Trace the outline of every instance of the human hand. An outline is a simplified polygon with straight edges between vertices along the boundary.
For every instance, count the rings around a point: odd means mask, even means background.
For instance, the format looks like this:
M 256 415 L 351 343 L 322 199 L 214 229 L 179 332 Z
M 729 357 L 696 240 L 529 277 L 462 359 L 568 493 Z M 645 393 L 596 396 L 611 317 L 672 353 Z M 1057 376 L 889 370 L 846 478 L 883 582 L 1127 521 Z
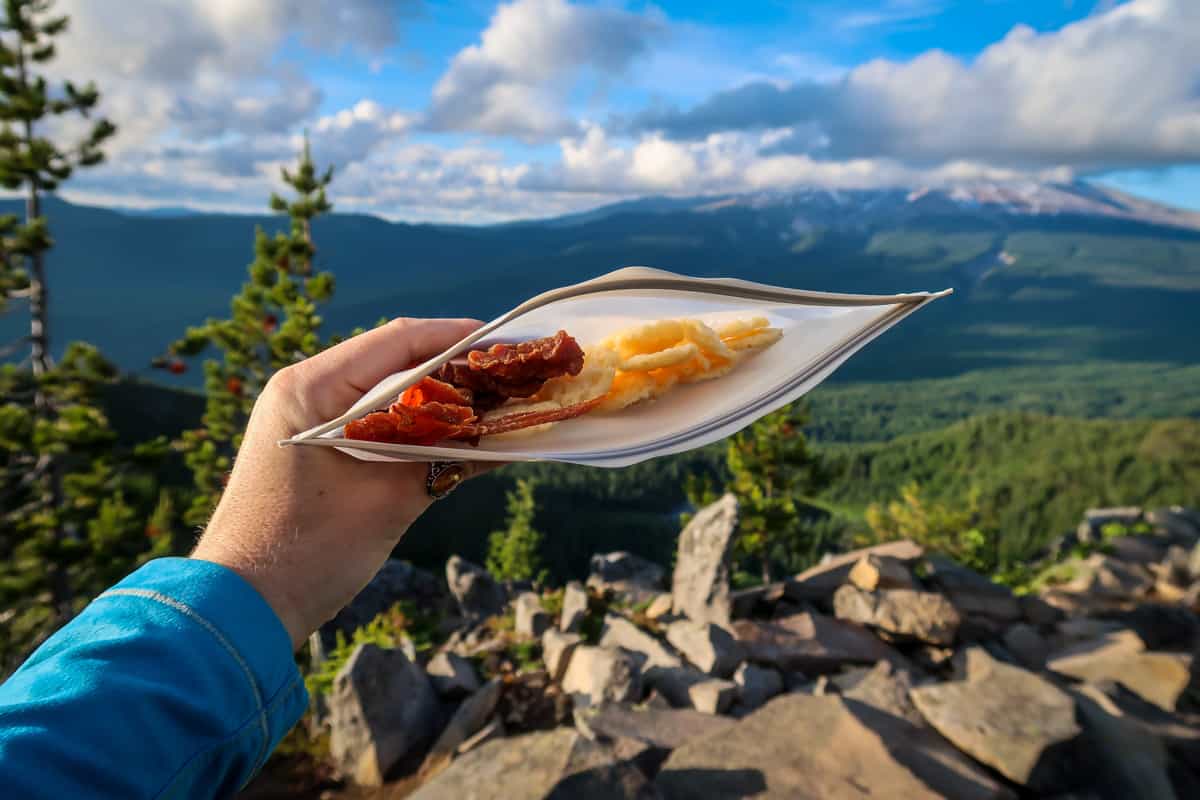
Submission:
M 372 579 L 408 527 L 432 502 L 425 489 L 426 463 L 361 462 L 327 447 L 278 447 L 277 442 L 341 414 L 381 379 L 412 362 L 440 353 L 481 325 L 477 320 L 401 319 L 355 337 L 274 375 L 256 402 L 228 484 L 212 518 L 191 557 L 225 565 L 249 581 L 277 613 L 296 647 L 347 603 Z M 484 465 L 467 463 L 466 478 L 484 470 Z

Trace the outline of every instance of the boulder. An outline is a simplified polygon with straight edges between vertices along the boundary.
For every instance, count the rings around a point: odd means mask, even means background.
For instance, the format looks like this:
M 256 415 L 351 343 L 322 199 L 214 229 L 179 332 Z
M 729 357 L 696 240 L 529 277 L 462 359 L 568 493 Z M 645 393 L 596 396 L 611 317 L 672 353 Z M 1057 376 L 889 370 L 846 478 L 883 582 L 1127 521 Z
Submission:
M 1044 668 L 1049 649 L 1049 645 L 1033 626 L 1023 623 L 1019 623 L 1010 627 L 1005 632 L 1002 640 L 1006 649 L 1013 655 L 1020 664 L 1028 669 L 1036 671 Z
M 480 680 L 475 668 L 471 661 L 453 652 L 443 651 L 434 656 L 426 666 L 426 672 L 432 685 L 439 695 L 452 698 L 465 696 L 477 691 L 480 687 Z
M 1137 798 L 1145 800 L 1175 800 L 1176 796 L 1168 772 L 1168 755 L 1166 747 L 1156 736 L 1148 735 L 1145 729 L 1135 721 L 1127 718 L 1116 704 L 1100 690 L 1093 686 L 1084 686 L 1073 692 L 1078 712 L 1078 717 L 1084 728 L 1092 778 L 1091 783 L 1104 798 Z
M 1022 617 L 1021 605 L 1008 587 L 993 582 L 985 576 L 946 557 L 934 555 L 925 560 L 929 568 L 928 581 L 943 591 L 956 608 L 965 616 L 978 616 L 1004 622 L 1015 621 Z
M 563 601 L 559 624 L 559 629 L 564 632 L 577 633 L 587 613 L 588 605 L 588 594 L 582 585 L 577 581 L 570 581 L 564 588 Z
M 674 750 L 661 769 L 656 781 L 667 797 L 721 800 L 746 797 L 842 799 L 892 797 L 920 800 L 948 797 L 970 800 L 1012 797 L 1009 791 L 930 732 L 859 703 L 838 698 L 791 694 L 776 698 L 720 734 L 690 739 Z
M 1099 639 L 1116 632 L 1126 630 L 1123 625 L 1114 621 L 1084 617 L 1076 617 L 1063 620 L 1056 625 L 1057 638 L 1064 643 L 1074 643 Z
M 506 593 L 503 587 L 483 568 L 455 555 L 448 560 L 446 567 L 446 578 L 451 592 L 458 603 L 462 616 L 471 621 L 478 621 L 503 613 L 507 600 Z
M 328 701 L 331 729 L 330 752 L 339 771 L 361 785 L 380 786 L 388 770 L 402 758 L 413 755 L 433 738 L 441 714 L 436 694 L 424 671 L 398 649 L 384 649 L 372 644 L 361 644 L 334 678 Z
M 1149 521 L 1168 535 L 1175 543 L 1187 546 L 1193 545 L 1200 541 L 1200 511 L 1179 506 L 1154 509 L 1147 516 Z
M 676 561 L 672 579 L 673 611 L 697 622 L 712 622 L 726 627 L 731 621 L 731 606 L 729 584 L 729 558 L 738 522 L 738 506 L 736 498 L 731 494 L 727 494 L 718 501 L 702 509 L 692 518 L 679 537 Z
M 727 630 L 713 623 L 692 621 L 686 619 L 671 623 L 666 630 L 666 638 L 689 662 L 705 673 L 724 678 L 730 676 L 742 659 L 743 651 L 740 645 Z
M 1017 597 L 1023 618 L 1032 625 L 1043 627 L 1051 626 L 1063 619 L 1064 615 L 1062 610 L 1051 605 L 1037 595 L 1030 594 Z
M 785 595 L 798 602 L 827 601 L 834 591 L 845 582 L 856 563 L 866 556 L 873 555 L 893 558 L 906 564 L 916 561 L 924 555 L 923 549 L 913 541 L 899 540 L 856 550 L 837 555 L 828 555 L 818 564 L 786 581 L 784 587 Z
M 862 590 L 872 592 L 881 589 L 917 589 L 912 573 L 902 561 L 893 557 L 868 554 L 855 563 L 848 576 L 850 583 Z
M 738 687 L 733 681 L 717 678 L 707 678 L 689 686 L 688 694 L 691 705 L 696 711 L 708 714 L 721 714 L 726 712 L 738 696 Z
M 1121 631 L 1090 642 L 1079 643 L 1049 656 L 1046 667 L 1057 673 L 1083 681 L 1096 682 L 1109 680 L 1119 683 L 1135 694 L 1167 711 L 1175 710 L 1177 702 L 1192 683 L 1192 656 L 1188 654 L 1145 651 L 1143 642 L 1131 631 Z
M 1155 564 L 1159 562 L 1165 557 L 1168 546 L 1166 542 L 1156 537 L 1141 535 L 1126 535 L 1109 538 L 1106 543 L 1106 552 L 1114 558 L 1120 561 L 1142 564 Z
M 480 731 L 485 725 L 495 710 L 502 691 L 502 685 L 499 679 L 492 679 L 460 704 L 451 719 L 428 753 L 420 770 L 421 775 L 427 779 L 444 769 L 456 755 L 463 744 Z
M 769 584 L 765 584 L 734 591 L 730 594 L 731 612 L 731 619 L 743 619 L 753 617 L 770 617 L 774 608 L 785 595 L 785 582 L 780 581 Z
M 880 629 L 897 637 L 917 640 L 930 644 L 947 645 L 952 643 L 962 619 L 953 605 L 942 594 L 904 589 L 892 589 L 873 592 L 865 591 L 849 583 L 838 589 L 834 596 L 834 607 L 837 618 Z
M 654 599 L 646 609 L 644 613 L 647 618 L 653 620 L 658 620 L 672 613 L 673 603 L 673 596 L 669 593 L 662 593 L 657 596 Z
M 628 552 L 619 551 L 606 554 L 597 554 L 592 557 L 587 586 L 599 592 L 610 591 L 635 601 L 647 599 L 659 593 L 662 587 L 665 571 L 660 565 Z
M 1186 606 L 1144 602 L 1130 608 L 1112 610 L 1105 612 L 1105 619 L 1126 627 L 1135 632 L 1149 650 L 1170 650 L 1190 652 L 1200 645 L 1200 618 Z
M 544 631 L 550 627 L 552 620 L 549 614 L 543 609 L 540 598 L 535 592 L 525 592 L 517 596 L 514 602 L 515 626 L 515 632 L 519 635 L 534 638 L 540 637 Z
M 562 690 L 572 697 L 576 707 L 583 708 L 611 703 L 635 702 L 640 699 L 642 690 L 641 675 L 637 662 L 627 651 L 614 647 L 581 646 L 575 648 L 562 680 Z
M 674 668 L 682 665 L 682 660 L 670 647 L 657 638 L 638 627 L 628 619 L 616 614 L 608 614 L 605 618 L 598 645 L 605 647 L 618 647 L 630 652 L 637 660 L 642 673 L 649 678 L 652 670 L 656 668 Z
M 784 680 L 777 670 L 757 666 L 749 663 L 744 663 L 734 673 L 733 680 L 738 689 L 738 700 L 744 710 L 754 710 L 784 690 Z
M 421 608 L 448 611 L 452 600 L 444 585 L 434 574 L 397 559 L 389 559 L 365 587 L 333 619 L 321 626 L 313 641 L 313 651 L 319 659 L 336 646 L 336 635 L 340 631 L 349 639 L 357 628 L 364 626 L 381 613 L 391 608 L 400 601 L 408 601 Z
M 575 648 L 581 644 L 582 638 L 578 633 L 565 633 L 551 627 L 542 634 L 542 653 L 544 662 L 551 680 L 561 681 L 566 671 Z
M 727 731 L 735 724 L 732 720 L 688 709 L 650 710 L 633 709 L 621 706 L 609 706 L 594 710 L 589 710 L 577 716 L 576 724 L 585 728 L 589 735 L 615 740 L 624 738 L 638 740 L 656 749 L 672 750 L 695 738 L 721 734 Z
M 1071 697 L 1046 680 L 1026 670 L 996 661 L 980 648 L 972 648 L 967 652 L 965 680 L 915 688 L 909 691 L 910 698 L 928 723 L 961 750 L 1015 782 L 1037 791 L 1046 791 L 1061 786 L 1070 755 L 1066 746 L 1080 734 Z
M 571 728 L 561 728 L 492 740 L 458 758 L 446 769 L 411 795 L 412 800 L 468 800 L 472 798 L 504 798 L 508 800 L 563 800 L 567 798 L 630 800 L 658 800 L 662 795 L 634 765 L 617 757 L 611 747 L 590 740 Z
M 913 686 L 910 674 L 907 670 L 898 669 L 888 662 L 881 661 L 854 685 L 842 692 L 844 697 L 860 702 L 887 713 L 904 719 L 914 725 L 921 727 L 925 725 L 924 720 L 910 698 L 909 693 Z
M 768 622 L 741 620 L 734 623 L 734 632 L 746 652 L 748 660 L 773 666 L 784 671 L 796 670 L 808 673 L 833 672 L 848 664 L 873 664 L 881 660 L 903 663 L 903 658 L 893 649 L 863 628 L 814 612 L 802 612 Z
M 1163 742 L 1172 758 L 1200 776 L 1200 716 L 1168 712 L 1134 694 L 1116 682 L 1105 681 L 1093 684 L 1085 684 L 1080 690 L 1102 695 L 1109 701 L 1103 706 L 1108 710 L 1117 709 L 1123 718 L 1136 723 L 1147 736 L 1155 737 Z

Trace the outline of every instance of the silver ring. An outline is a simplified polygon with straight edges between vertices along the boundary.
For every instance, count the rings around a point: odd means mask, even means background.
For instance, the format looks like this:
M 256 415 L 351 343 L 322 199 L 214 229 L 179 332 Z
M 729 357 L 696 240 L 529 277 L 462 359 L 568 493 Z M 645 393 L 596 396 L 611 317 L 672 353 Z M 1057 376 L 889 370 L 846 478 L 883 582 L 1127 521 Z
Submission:
M 443 499 L 462 483 L 466 476 L 466 464 L 462 462 L 453 462 L 439 461 L 430 463 L 426 483 L 427 494 L 435 500 Z

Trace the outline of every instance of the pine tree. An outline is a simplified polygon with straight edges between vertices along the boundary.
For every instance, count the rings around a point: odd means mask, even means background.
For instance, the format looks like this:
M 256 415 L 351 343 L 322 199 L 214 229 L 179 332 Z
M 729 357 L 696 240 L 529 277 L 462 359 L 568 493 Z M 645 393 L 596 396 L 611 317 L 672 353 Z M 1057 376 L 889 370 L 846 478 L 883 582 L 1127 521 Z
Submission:
M 526 479 L 518 479 L 515 488 L 507 493 L 507 524 L 505 529 L 490 534 L 486 568 L 496 577 L 505 580 L 544 580 L 545 574 L 539 553 L 543 535 L 532 526 L 536 514 L 535 483 Z
M 255 232 L 254 259 L 248 269 L 249 279 L 231 302 L 231 313 L 227 319 L 211 319 L 187 331 L 155 365 L 179 374 L 187 369 L 184 359 L 201 356 L 212 346 L 220 357 L 204 361 L 206 405 L 201 428 L 185 433 L 179 445 L 192 472 L 197 492 L 183 519 L 192 526 L 204 526 L 220 496 L 253 404 L 275 371 L 319 352 L 324 347 L 319 334 L 321 321 L 316 304 L 330 300 L 335 286 L 331 272 L 314 273 L 315 249 L 311 221 L 333 208 L 325 193 L 333 175 L 332 167 L 321 174 L 314 165 L 307 140 L 295 170 L 282 169 L 282 180 L 296 192 L 290 201 L 276 194 L 270 198 L 270 208 L 291 218 L 289 231 L 270 236 L 260 228 Z
M 809 448 L 802 428 L 808 420 L 807 408 L 798 403 L 768 414 L 726 441 L 725 465 L 729 478 L 725 491 L 733 492 L 739 503 L 739 528 L 734 557 L 757 562 L 763 583 L 771 582 L 774 562 L 791 565 L 811 555 L 815 544 L 802 515 L 806 497 L 812 496 L 823 487 L 826 477 L 816 456 Z M 686 491 L 693 505 L 700 507 L 716 500 L 719 495 L 711 481 L 689 478 Z
M 17 313 L 27 306 L 30 334 L 0 349 L 3 358 L 28 348 L 28 355 L 0 369 L 0 563 L 0 674 L 99 591 L 149 554 L 169 547 L 169 534 L 154 542 L 147 540 L 144 520 L 161 496 L 153 472 L 167 445 L 160 440 L 133 447 L 121 447 L 99 403 L 102 387 L 116 378 L 116 371 L 91 344 L 71 343 L 57 365 L 50 355 L 48 278 L 45 257 L 53 242 L 41 202 L 79 167 L 93 166 L 102 160 L 101 146 L 116 130 L 107 120 L 94 121 L 85 137 L 64 146 L 39 131 L 46 118 L 75 114 L 87 118 L 100 97 L 93 84 L 80 88 L 69 82 L 53 89 L 35 69 L 55 57 L 54 37 L 66 30 L 67 18 L 50 16 L 50 0 L 5 0 L 0 21 L 0 185 L 25 197 L 25 215 L 0 217 L 0 312 Z

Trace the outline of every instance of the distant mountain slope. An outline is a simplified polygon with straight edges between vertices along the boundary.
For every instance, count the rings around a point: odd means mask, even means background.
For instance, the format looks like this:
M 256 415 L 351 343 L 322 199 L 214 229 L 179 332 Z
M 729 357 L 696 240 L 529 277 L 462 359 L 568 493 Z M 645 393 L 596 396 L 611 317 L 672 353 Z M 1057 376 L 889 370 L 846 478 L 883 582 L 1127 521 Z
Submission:
M 932 306 L 871 346 L 840 373 L 842 379 L 898 380 L 943 377 L 991 367 L 1068 365 L 1094 361 L 1193 364 L 1200 362 L 1200 233 L 1192 228 L 1195 216 L 1088 185 L 1005 187 L 982 184 L 953 191 L 798 192 L 695 199 L 647 199 L 559 219 L 477 228 L 392 223 L 365 215 L 334 215 L 317 223 L 318 261 L 338 275 L 337 297 L 325 313 L 330 331 L 371 324 L 381 316 L 451 314 L 491 317 L 536 292 L 636 263 L 704 276 L 729 275 L 804 288 L 858 292 L 889 292 L 956 287 L 958 294 Z M 50 257 L 56 346 L 72 338 L 91 338 L 127 369 L 138 370 L 188 324 L 225 311 L 230 296 L 244 279 L 255 225 L 277 230 L 279 218 L 224 215 L 145 217 L 52 201 L 47 204 L 56 246 Z M 19 331 L 12 315 L 0 321 L 0 334 Z M 13 201 L 4 201 L 0 210 L 16 210 Z

